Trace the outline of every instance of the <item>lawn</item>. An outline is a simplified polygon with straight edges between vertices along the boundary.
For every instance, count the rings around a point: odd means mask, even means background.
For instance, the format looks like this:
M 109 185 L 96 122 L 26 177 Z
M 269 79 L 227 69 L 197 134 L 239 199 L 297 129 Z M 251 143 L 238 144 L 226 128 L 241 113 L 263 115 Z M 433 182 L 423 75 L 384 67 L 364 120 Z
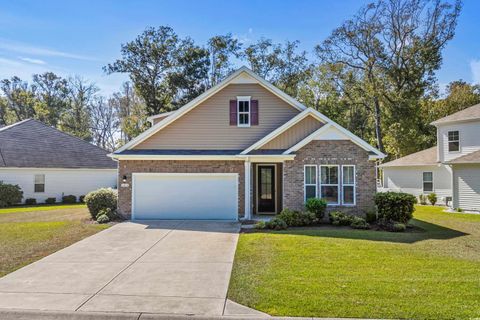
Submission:
M 102 225 L 94 224 L 89 221 L 89 214 L 85 205 L 69 205 L 47 206 L 43 205 L 41 206 L 17 207 L 4 209 L 0 209 L 0 277 L 17 269 L 23 266 L 33 262 L 58 250 L 100 231 L 108 227 L 108 225 Z
M 344 229 L 335 229 L 327 226 L 314 229 L 301 229 L 273 232 L 244 233 L 240 235 L 228 296 L 234 301 L 273 315 L 282 316 L 385 318 L 443 319 L 480 317 L 480 215 L 443 213 L 440 207 L 418 206 L 414 216 L 413 224 L 422 229 L 414 232 L 398 233 Z

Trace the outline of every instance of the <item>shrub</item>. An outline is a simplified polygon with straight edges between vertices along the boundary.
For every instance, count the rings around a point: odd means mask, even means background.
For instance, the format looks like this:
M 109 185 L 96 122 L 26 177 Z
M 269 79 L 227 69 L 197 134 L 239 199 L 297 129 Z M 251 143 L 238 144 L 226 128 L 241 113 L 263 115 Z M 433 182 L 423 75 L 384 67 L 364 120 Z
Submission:
M 266 228 L 266 224 L 265 221 L 258 221 L 254 226 L 255 229 L 264 229 Z
M 355 229 L 368 229 L 369 227 L 369 225 L 365 219 L 357 216 L 352 216 L 351 221 L 350 227 L 354 228 Z
M 460 213 L 464 212 L 463 211 L 463 209 L 461 208 L 456 208 L 455 210 Z
M 286 208 L 276 217 L 284 221 L 289 227 L 292 226 L 299 226 L 312 225 L 315 220 L 315 214 L 310 212 L 306 213 L 303 213 L 299 211 L 294 211 L 287 208 Z
M 46 205 L 47 204 L 55 204 L 56 202 L 56 198 L 52 197 L 48 198 L 45 200 Z
M 389 220 L 403 223 L 407 223 L 412 217 L 415 209 L 414 204 L 416 203 L 416 199 L 413 195 L 405 193 L 393 192 L 386 192 L 382 193 L 376 193 L 375 198 L 375 204 L 377 205 L 379 218 L 381 218 Z
M 36 199 L 34 198 L 28 198 L 25 200 L 25 204 L 28 205 L 35 205 L 36 203 Z
M 74 195 L 67 195 L 62 197 L 62 203 L 63 203 L 67 204 L 76 203 L 76 196 Z
M 431 193 L 427 195 L 428 201 L 432 204 L 430 205 L 435 205 L 437 201 L 437 195 L 435 193 Z
M 78 200 L 80 203 L 84 203 L 84 201 L 85 195 L 80 195 L 78 199 Z
M 105 215 L 108 216 L 110 220 L 114 220 L 116 217 L 116 212 L 110 208 L 106 208 L 102 209 L 98 212 L 97 217 L 101 215 Z
M 310 198 L 306 201 L 305 205 L 305 209 L 309 212 L 315 214 L 316 218 L 319 220 L 323 219 L 326 210 L 327 204 L 325 200 L 324 199 L 316 198 Z
M 96 221 L 101 224 L 110 222 L 110 218 L 107 215 L 103 214 L 99 214 L 97 217 Z
M 266 223 L 266 228 L 276 230 L 284 230 L 288 227 L 285 221 L 277 217 L 274 218 Z
M 426 205 L 427 203 L 427 199 L 425 195 L 421 194 L 419 196 L 419 201 L 421 205 Z
M 23 196 L 23 192 L 19 186 L 18 185 L 6 184 L 2 182 L 4 181 L 0 181 L 0 207 L 5 207 L 20 203 L 22 200 Z
M 365 219 L 367 223 L 374 223 L 378 220 L 377 213 L 375 209 L 374 209 L 366 212 L 366 214 Z
M 351 225 L 352 221 L 352 216 L 346 214 L 340 211 L 333 211 L 329 213 L 329 219 L 331 224 L 338 226 L 347 226 Z
M 404 232 L 406 229 L 406 225 L 402 223 L 394 223 L 392 226 L 392 230 L 390 231 L 397 232 Z
M 96 218 L 100 210 L 110 208 L 112 212 L 116 209 L 117 203 L 117 191 L 110 188 L 102 188 L 88 193 L 85 197 L 85 202 L 93 219 L 97 219 Z

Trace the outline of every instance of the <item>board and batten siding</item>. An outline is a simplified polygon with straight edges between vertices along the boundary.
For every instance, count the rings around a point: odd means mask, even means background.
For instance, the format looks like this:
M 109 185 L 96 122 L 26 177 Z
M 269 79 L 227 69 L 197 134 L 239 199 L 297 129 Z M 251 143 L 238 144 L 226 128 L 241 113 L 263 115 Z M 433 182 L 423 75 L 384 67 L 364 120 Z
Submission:
M 44 203 L 46 199 L 52 197 L 56 198 L 57 202 L 61 202 L 63 195 L 74 195 L 78 197 L 96 189 L 103 187 L 117 187 L 117 169 L 63 169 L 29 168 L 2 168 L 0 171 L 0 181 L 10 184 L 18 184 L 23 192 L 23 202 L 28 198 L 35 198 L 38 203 Z M 34 193 L 34 180 L 36 174 L 45 174 L 45 192 Z
M 258 84 L 230 84 L 220 91 L 181 117 L 133 148 L 134 149 L 169 149 L 180 150 L 184 149 L 207 150 L 223 149 L 232 150 L 243 150 L 262 138 L 301 112 Z M 248 127 L 239 127 L 230 125 L 229 102 L 238 96 L 251 96 L 251 100 L 258 100 L 259 106 L 259 124 Z
M 437 137 L 440 141 L 438 142 L 440 162 L 446 162 L 467 154 L 471 153 L 475 151 L 480 150 L 480 121 L 473 121 L 471 122 L 467 122 L 461 123 L 440 125 L 438 128 Z M 460 152 L 448 152 L 448 131 L 459 131 L 460 145 Z
M 411 194 L 417 197 L 421 194 L 427 194 L 423 192 L 423 172 L 433 172 L 433 192 L 437 194 L 440 203 L 443 197 L 452 197 L 452 177 L 451 168 L 444 165 L 439 166 L 422 166 L 400 167 L 386 167 L 382 168 L 383 174 L 383 187 L 381 191 L 386 191 L 403 192 Z
M 480 164 L 474 164 L 470 165 L 453 165 L 453 181 L 454 185 L 453 206 L 455 208 L 459 208 L 470 211 L 480 211 Z
M 288 149 L 302 140 L 315 131 L 322 127 L 323 123 L 322 123 L 311 116 L 308 116 L 303 119 L 276 137 L 260 148 L 261 149 Z

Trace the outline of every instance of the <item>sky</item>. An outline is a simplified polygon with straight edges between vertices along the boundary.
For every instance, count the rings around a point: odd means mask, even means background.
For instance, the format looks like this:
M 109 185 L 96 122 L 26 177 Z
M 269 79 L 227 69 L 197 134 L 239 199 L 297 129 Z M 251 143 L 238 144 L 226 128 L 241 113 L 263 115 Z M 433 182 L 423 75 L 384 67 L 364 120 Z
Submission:
M 247 1 L 179 0 L 114 0 L 52 1 L 0 0 L 0 80 L 16 75 L 30 82 L 32 74 L 48 71 L 52 71 L 62 76 L 78 75 L 97 84 L 103 94 L 107 95 L 119 90 L 123 81 L 128 80 L 128 76 L 123 74 L 107 75 L 102 71 L 102 67 L 120 57 L 120 45 L 132 40 L 148 26 L 169 25 L 182 37 L 190 36 L 199 44 L 203 44 L 213 35 L 231 33 L 247 45 L 263 37 L 279 42 L 290 40 L 299 40 L 301 49 L 312 53 L 314 46 L 320 43 L 345 20 L 353 16 L 360 7 L 371 1 L 355 0 L 251 0 Z M 480 19 L 480 0 L 465 0 L 455 37 L 445 48 L 442 68 L 437 73 L 438 83 L 443 87 L 451 81 L 462 79 L 471 83 L 480 83 L 480 34 L 478 26 Z

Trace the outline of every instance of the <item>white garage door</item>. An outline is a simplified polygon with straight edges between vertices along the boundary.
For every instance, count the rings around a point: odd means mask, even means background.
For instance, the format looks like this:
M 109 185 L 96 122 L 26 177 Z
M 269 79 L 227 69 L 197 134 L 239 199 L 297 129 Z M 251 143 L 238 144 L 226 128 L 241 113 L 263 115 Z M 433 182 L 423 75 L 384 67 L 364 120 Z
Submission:
M 132 219 L 142 220 L 169 219 L 186 219 L 199 220 L 203 219 L 218 220 L 236 220 L 238 216 L 238 191 L 237 174 L 221 173 L 192 173 L 138 173 L 133 175 L 132 210 Z

